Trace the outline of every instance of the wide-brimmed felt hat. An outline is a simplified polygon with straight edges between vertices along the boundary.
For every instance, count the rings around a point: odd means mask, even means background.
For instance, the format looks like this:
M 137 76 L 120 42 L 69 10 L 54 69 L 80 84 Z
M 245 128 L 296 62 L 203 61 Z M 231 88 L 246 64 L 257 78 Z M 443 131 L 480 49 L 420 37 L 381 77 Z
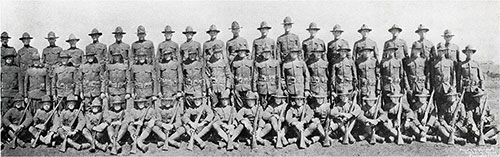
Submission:
M 357 30 L 358 34 L 359 33 L 364 30 L 366 30 L 370 32 L 371 31 L 373 30 L 369 27 L 367 26 L 369 25 L 363 24 L 360 29 Z
M 320 29 L 315 22 L 311 22 L 308 28 L 305 29 L 307 30 L 320 30 Z
M 260 24 L 260 27 L 256 29 L 258 30 L 265 29 L 270 29 L 273 27 L 270 27 L 266 21 L 262 21 Z
M 429 32 L 427 31 L 431 30 L 422 24 L 420 24 L 417 28 L 417 30 L 415 30 L 415 33 L 417 33 L 421 31 Z
M 78 41 L 81 40 L 74 35 L 74 34 L 70 34 L 67 40 L 65 41 L 67 42 L 74 41 Z
M 287 16 L 288 17 L 285 17 L 282 24 L 285 25 L 289 24 L 293 24 L 292 19 L 291 18 Z
M 340 25 L 339 24 L 335 24 L 333 28 L 330 32 L 344 32 Z
M 111 33 L 113 34 L 126 34 L 126 32 L 124 32 L 122 27 L 118 26 L 119 27 L 116 27 L 114 32 Z
M 198 33 L 190 26 L 187 26 L 184 32 L 181 33 L 185 34 L 190 33 L 194 34 Z
M 161 33 L 175 33 L 175 32 L 171 27 L 170 25 L 166 25 L 164 29 Z
M 60 38 L 56 36 L 55 32 L 51 31 L 50 31 L 45 39 L 55 39 Z
M 100 31 L 96 28 L 93 28 L 89 34 L 88 33 L 89 36 L 96 35 L 100 35 L 98 36 L 102 35 L 102 32 L 98 32 Z
M 228 28 L 231 30 L 238 29 L 242 28 L 237 21 L 233 21 L 231 25 L 231 28 Z
M 219 33 L 221 31 L 217 29 L 216 25 L 210 25 L 209 29 L 206 31 L 206 33 L 215 32 Z
M 23 33 L 21 38 L 18 39 L 20 40 L 29 39 L 33 39 L 33 37 L 31 37 L 29 33 L 25 32 Z
M 393 30 L 399 30 L 397 31 L 402 32 L 403 29 L 397 25 L 395 24 L 390 28 L 387 30 L 390 32 Z

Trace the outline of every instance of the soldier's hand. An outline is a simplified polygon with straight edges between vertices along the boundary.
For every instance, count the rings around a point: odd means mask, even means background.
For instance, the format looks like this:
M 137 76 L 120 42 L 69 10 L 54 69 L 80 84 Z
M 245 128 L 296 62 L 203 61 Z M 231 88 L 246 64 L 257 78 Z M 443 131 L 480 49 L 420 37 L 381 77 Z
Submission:
M 125 99 L 128 99 L 132 96 L 130 94 L 126 94 L 125 97 Z
M 159 98 L 156 96 L 152 96 L 152 100 L 157 100 Z
M 378 124 L 378 121 L 375 119 L 369 119 L 368 122 L 371 126 L 374 126 Z
M 105 93 L 101 93 L 100 96 L 101 99 L 103 99 L 107 97 Z
M 46 128 L 43 124 L 39 124 L 34 127 L 40 130 L 45 130 Z
M 182 95 L 182 93 L 178 92 L 176 95 L 176 97 L 181 97 Z
M 167 130 L 169 130 L 173 129 L 173 125 L 172 124 L 168 124 L 164 123 L 163 125 L 162 123 L 162 127 Z
M 309 91 L 305 91 L 304 95 L 305 95 L 306 98 L 310 96 L 311 95 Z
M 147 122 L 147 126 L 150 128 L 152 128 L 154 125 L 155 124 L 154 121 L 149 120 L 151 121 Z
M 132 124 L 137 125 L 141 125 L 144 124 L 140 121 L 136 121 Z
M 24 102 L 27 103 L 28 103 L 28 98 L 24 98 Z

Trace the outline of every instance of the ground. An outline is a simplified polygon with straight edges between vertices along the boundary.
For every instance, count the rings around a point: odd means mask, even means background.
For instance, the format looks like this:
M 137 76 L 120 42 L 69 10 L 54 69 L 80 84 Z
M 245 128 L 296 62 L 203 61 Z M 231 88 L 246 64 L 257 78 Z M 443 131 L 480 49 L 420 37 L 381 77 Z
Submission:
M 296 145 L 290 145 L 281 150 L 275 149 L 272 145 L 258 146 L 253 150 L 248 147 L 241 144 L 240 149 L 228 152 L 223 149 L 217 149 L 217 145 L 209 142 L 206 149 L 202 150 L 196 147 L 193 151 L 186 150 L 186 143 L 179 149 L 172 148 L 167 152 L 157 149 L 155 144 L 150 144 L 147 154 L 139 153 L 135 155 L 147 155 L 192 156 L 247 156 L 251 155 L 262 156 L 281 156 L 285 155 L 296 156 L 330 156 L 334 155 L 339 156 L 383 156 L 381 155 L 402 156 L 414 155 L 423 156 L 464 156 L 477 155 L 498 156 L 500 153 L 500 144 L 495 145 L 477 146 L 474 144 L 468 144 L 463 146 L 457 145 L 449 145 L 442 143 L 434 143 L 430 142 L 424 143 L 414 142 L 410 144 L 401 145 L 397 145 L 393 143 L 389 143 L 370 145 L 364 141 L 349 145 L 343 145 L 337 142 L 332 147 L 328 148 L 321 147 L 319 142 L 306 149 L 298 149 Z M 44 146 L 40 146 L 34 149 L 30 148 L 19 148 L 14 150 L 6 148 L 1 151 L 1 156 L 30 156 L 34 155 L 41 156 L 65 156 L 76 155 L 80 156 L 91 155 L 101 156 L 110 154 L 99 151 L 94 154 L 89 153 L 87 150 L 83 151 L 77 151 L 71 148 L 65 153 L 60 153 L 56 148 L 48 148 Z M 496 77 L 489 77 L 486 83 L 486 90 L 488 94 L 488 104 L 492 106 L 493 113 L 497 113 L 495 117 L 498 117 L 500 100 L 500 78 Z M 125 151 L 119 155 L 129 155 L 127 151 L 131 148 L 126 144 L 123 149 Z M 500 118 L 496 118 L 498 121 Z

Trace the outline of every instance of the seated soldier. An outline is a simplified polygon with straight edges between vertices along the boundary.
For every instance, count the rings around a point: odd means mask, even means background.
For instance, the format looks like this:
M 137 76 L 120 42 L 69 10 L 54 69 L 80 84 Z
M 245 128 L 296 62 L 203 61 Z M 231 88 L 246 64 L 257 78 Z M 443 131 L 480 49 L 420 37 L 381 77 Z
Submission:
M 262 114 L 262 118 L 266 124 L 271 124 L 265 126 L 271 126 L 269 127 L 264 127 L 260 133 L 260 134 L 264 136 L 266 135 L 273 129 L 276 134 L 277 134 L 275 147 L 279 149 L 283 148 L 283 145 L 287 145 L 288 143 L 287 139 L 285 137 L 285 126 L 282 125 L 284 121 L 285 113 L 288 103 L 285 101 L 286 97 L 281 89 L 278 89 L 275 95 L 273 95 L 274 99 L 274 103 L 270 103 L 265 109 Z
M 89 151 L 94 152 L 96 147 L 101 150 L 105 152 L 107 151 L 108 145 L 107 141 L 103 141 L 105 142 L 104 144 L 100 143 L 98 139 L 102 139 L 104 135 L 104 131 L 105 131 L 108 125 L 103 119 L 102 105 L 100 100 L 98 99 L 100 98 L 94 98 L 91 105 L 90 106 L 90 111 L 87 111 L 85 115 L 86 121 L 86 125 L 83 129 L 82 132 L 84 137 L 91 143 L 91 147 Z
M 81 150 L 85 149 L 90 148 L 90 143 L 78 143 L 77 140 L 81 135 L 77 133 L 80 133 L 85 125 L 85 118 L 82 112 L 82 106 L 84 106 L 80 104 L 79 109 L 75 109 L 76 104 L 78 100 L 77 96 L 73 95 L 66 96 L 66 105 L 64 109 L 60 111 L 59 115 L 56 120 L 58 128 L 58 135 L 64 140 L 59 149 L 59 151 L 64 152 L 66 151 L 66 144 L 68 144 L 77 150 Z M 73 126 L 77 126 L 74 129 Z
M 331 127 L 332 132 L 338 130 L 342 132 L 343 132 L 344 136 L 342 138 L 342 144 L 347 144 L 356 142 L 355 141 L 355 140 L 351 133 L 352 129 L 355 125 L 356 119 L 362 112 L 360 108 L 357 103 L 355 103 L 349 99 L 352 97 L 352 93 L 347 91 L 348 90 L 341 90 L 335 95 L 337 95 L 340 102 L 336 104 L 335 105 L 332 109 L 331 114 L 332 114 L 333 122 L 330 127 Z
M 330 131 L 325 130 L 325 128 L 330 129 L 329 127 L 331 123 L 331 119 L 327 121 L 327 117 L 331 118 L 331 105 L 326 99 L 326 94 L 321 94 L 317 95 L 314 95 L 314 101 L 310 104 L 310 108 L 314 111 L 314 115 L 312 119 L 309 124 L 305 124 L 308 126 L 305 131 L 304 133 L 306 137 L 310 135 L 314 135 L 311 137 L 312 143 L 314 143 L 320 140 L 321 138 L 323 147 L 329 147 L 331 144 L 331 140 L 329 134 Z M 320 135 L 315 135 L 312 133 L 316 132 Z
M 235 141 L 234 140 L 239 137 L 244 129 L 250 134 L 253 136 L 251 137 L 257 137 L 256 140 L 261 140 L 260 142 L 264 143 L 262 142 L 264 141 L 260 138 L 263 136 L 256 135 L 260 133 L 258 133 L 257 128 L 260 128 L 260 124 L 264 123 L 258 114 L 262 113 L 262 107 L 256 105 L 258 97 L 257 93 L 249 91 L 246 95 L 245 97 L 246 101 L 245 106 L 239 110 L 235 118 L 238 123 L 237 127 L 236 128 L 231 136 L 231 140 Z M 259 126 L 254 126 L 255 122 L 257 119 L 257 125 Z M 248 140 L 247 143 L 251 143 Z
M 228 151 L 233 149 L 229 147 L 234 147 L 234 143 L 230 139 L 229 135 L 233 134 L 232 132 L 234 131 L 235 125 L 235 121 L 234 121 L 236 112 L 233 106 L 229 105 L 230 101 L 229 100 L 229 96 L 230 94 L 228 90 L 221 92 L 221 101 L 220 106 L 214 108 L 214 111 L 215 115 L 214 120 L 213 127 L 217 133 L 226 143 L 219 141 L 219 147 L 221 148 L 225 146 L 227 146 Z
M 378 99 L 372 91 L 368 95 L 362 98 L 363 102 L 361 108 L 364 113 L 359 115 L 358 120 L 358 125 L 359 130 L 356 132 L 360 135 L 357 137 L 361 140 L 367 139 L 370 144 L 375 144 L 375 142 L 379 142 L 383 143 L 383 138 L 376 134 L 380 128 L 380 126 L 388 120 L 387 114 L 382 108 L 381 100 Z
M 491 144 L 495 144 L 498 142 L 496 141 L 499 131 L 499 129 L 493 114 L 489 105 L 486 104 L 485 94 L 482 89 L 477 88 L 477 89 L 472 96 L 474 103 L 471 104 L 473 109 L 467 112 L 468 122 L 468 128 L 473 134 L 476 139 L 477 145 L 484 145 L 486 142 Z M 482 131 L 482 134 L 479 132 Z
M 412 103 L 411 108 L 414 111 L 415 119 L 409 122 L 409 124 L 405 126 L 405 129 L 409 129 L 413 133 L 416 138 L 417 136 L 419 141 L 425 143 L 428 139 L 437 140 L 436 136 L 428 135 L 436 132 L 431 129 L 435 126 L 437 119 L 437 111 L 434 102 L 428 102 L 429 94 L 427 90 L 423 90 L 420 94 L 415 94 L 416 102 Z
M 48 95 L 44 95 L 39 103 L 43 103 L 42 104 L 41 108 L 36 110 L 35 115 L 33 118 L 33 122 L 34 122 L 33 126 L 30 126 L 29 130 L 31 134 L 38 137 L 43 144 L 54 147 L 53 146 L 55 145 L 55 141 L 52 140 L 56 133 L 57 129 L 55 125 L 54 124 L 55 115 L 50 116 L 52 115 L 50 114 L 55 114 L 55 109 L 52 108 L 52 104 L 51 97 Z M 32 147 L 36 147 L 36 143 L 33 143 L 36 141 L 32 141 Z
M 10 139 L 11 137 L 11 149 L 15 149 L 18 145 L 24 148 L 25 144 L 26 136 L 27 135 L 29 134 L 28 129 L 33 119 L 30 111 L 25 109 L 24 99 L 20 95 L 16 95 L 13 99 L 14 105 L 13 104 L 14 107 L 9 109 L 2 118 L 2 122 L 6 127 L 7 134 Z
M 443 139 L 447 140 L 447 144 L 453 144 L 456 142 L 463 145 L 467 142 L 463 137 L 467 135 L 467 130 L 464 125 L 466 121 L 466 117 L 465 108 L 462 102 L 458 102 L 457 97 L 458 93 L 455 92 L 455 90 L 452 90 L 445 94 L 446 98 L 446 103 L 441 105 L 444 110 L 439 110 L 438 115 L 438 121 L 435 126 L 438 130 L 438 135 Z
M 304 101 L 305 97 L 301 95 L 297 95 L 292 97 L 293 102 L 291 103 L 291 107 L 287 110 L 286 114 L 286 118 L 285 118 L 290 128 L 294 131 L 296 135 L 299 140 L 299 144 L 298 145 L 299 149 L 303 149 L 307 147 L 306 144 L 309 145 L 312 143 L 308 140 L 305 135 L 306 124 L 310 122 L 313 117 L 313 110 L 308 106 L 310 105 L 304 105 Z M 293 138 L 292 140 L 288 140 L 291 141 L 295 141 Z
M 139 97 L 139 98 L 135 100 L 135 107 L 128 112 L 126 118 L 129 118 L 126 121 L 130 123 L 128 126 L 128 131 L 134 142 L 131 147 L 130 153 L 133 154 L 137 153 L 137 148 L 146 153 L 149 147 L 150 146 L 144 144 L 144 140 L 150 135 L 152 127 L 154 126 L 156 120 L 155 119 L 154 108 L 149 106 L 151 106 L 154 104 L 148 104 L 147 99 L 143 97 Z
M 402 134 L 402 132 L 398 133 L 398 130 L 401 131 L 400 126 L 402 129 L 403 118 L 407 118 L 407 121 L 411 121 L 414 117 L 413 113 L 407 104 L 400 103 L 403 96 L 403 94 L 398 94 L 391 92 L 387 93 L 387 95 L 389 102 L 390 103 L 383 103 L 385 104 L 381 107 L 386 113 L 387 111 L 388 120 L 383 123 L 384 128 L 387 133 L 385 137 L 389 142 L 396 142 L 397 144 L 401 144 L 403 143 L 398 143 L 398 141 L 394 141 L 398 138 L 398 134 L 400 134 L 403 141 L 407 141 L 408 142 L 413 141 L 413 138 Z M 399 118 L 398 119 L 399 105 L 403 105 L 401 107 L 401 113 Z
M 125 105 L 125 102 L 123 98 L 119 96 L 115 96 L 111 98 L 112 107 L 104 112 L 104 117 L 103 115 L 104 120 L 108 125 L 107 130 L 108 136 L 112 144 L 112 146 L 110 154 L 112 155 L 116 155 L 121 148 L 120 144 L 118 142 L 122 139 L 125 134 L 127 130 L 128 124 L 125 120 L 126 114 L 125 110 L 123 109 Z
M 162 102 L 160 106 L 156 110 L 156 120 L 155 125 L 152 129 L 155 134 L 159 136 L 159 137 L 162 142 L 158 142 L 158 147 L 162 147 L 162 150 L 167 151 L 169 144 L 178 148 L 180 147 L 180 143 L 176 141 L 181 135 L 185 133 L 185 128 L 180 126 L 182 125 L 181 118 L 181 114 L 182 110 L 180 103 L 175 103 L 178 102 L 174 96 L 169 98 L 162 98 Z
M 210 107 L 206 104 L 206 100 L 203 96 L 199 95 L 194 95 L 191 100 L 186 100 L 189 105 L 186 109 L 184 114 L 182 118 L 184 125 L 186 131 L 190 138 L 187 149 L 192 151 L 194 147 L 194 141 L 196 141 L 201 149 L 204 149 L 206 145 L 205 141 L 202 140 L 201 137 L 208 133 L 212 127 L 212 121 L 214 117 L 214 114 Z

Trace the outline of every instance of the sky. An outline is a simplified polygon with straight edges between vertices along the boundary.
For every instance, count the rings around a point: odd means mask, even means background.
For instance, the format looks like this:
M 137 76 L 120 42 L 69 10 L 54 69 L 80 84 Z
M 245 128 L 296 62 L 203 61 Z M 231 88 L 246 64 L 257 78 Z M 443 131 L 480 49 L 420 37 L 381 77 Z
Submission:
M 49 31 L 54 31 L 59 38 L 57 44 L 65 49 L 69 46 L 65 41 L 71 32 L 81 39 L 77 46 L 82 49 L 91 42 L 90 33 L 93 27 L 104 33 L 99 40 L 109 45 L 115 41 L 111 33 L 118 26 L 122 26 L 127 33 L 124 38 L 124 42 L 131 43 L 137 40 L 136 31 L 138 25 L 142 25 L 146 28 L 147 34 L 146 39 L 154 41 L 155 47 L 165 38 L 161 32 L 167 24 L 172 26 L 176 32 L 172 39 L 180 44 L 186 40 L 182 32 L 189 24 L 198 32 L 193 39 L 202 43 L 210 38 L 206 32 L 211 24 L 215 24 L 221 31 L 217 38 L 226 41 L 232 37 L 229 27 L 234 20 L 238 21 L 243 28 L 240 34 L 250 43 L 261 34 L 257 29 L 261 21 L 267 21 L 272 28 L 268 37 L 275 39 L 284 31 L 281 23 L 286 16 L 290 16 L 294 23 L 292 30 L 302 40 L 306 39 L 309 35 L 306 29 L 311 22 L 316 22 L 321 29 L 317 36 L 327 42 L 333 39 L 333 35 L 329 32 L 335 24 L 340 24 L 344 30 L 343 36 L 352 47 L 353 43 L 361 37 L 357 31 L 362 24 L 366 24 L 373 29 L 369 36 L 378 43 L 378 48 L 382 49 L 384 42 L 392 37 L 387 29 L 397 23 L 403 30 L 399 37 L 406 40 L 409 45 L 418 39 L 418 35 L 414 32 L 419 24 L 423 24 L 430 28 L 426 37 L 436 45 L 444 40 L 441 36 L 445 29 L 450 29 L 455 35 L 452 41 L 462 49 L 469 43 L 478 49 L 474 57 L 480 61 L 500 61 L 500 1 L 358 1 L 225 1 L 113 1 L 21 1 L 1 0 L 0 23 L 1 31 L 7 31 L 12 38 L 9 44 L 17 49 L 23 47 L 19 39 L 24 31 L 30 33 L 34 38 L 31 45 L 41 50 L 49 44 L 44 38 Z

